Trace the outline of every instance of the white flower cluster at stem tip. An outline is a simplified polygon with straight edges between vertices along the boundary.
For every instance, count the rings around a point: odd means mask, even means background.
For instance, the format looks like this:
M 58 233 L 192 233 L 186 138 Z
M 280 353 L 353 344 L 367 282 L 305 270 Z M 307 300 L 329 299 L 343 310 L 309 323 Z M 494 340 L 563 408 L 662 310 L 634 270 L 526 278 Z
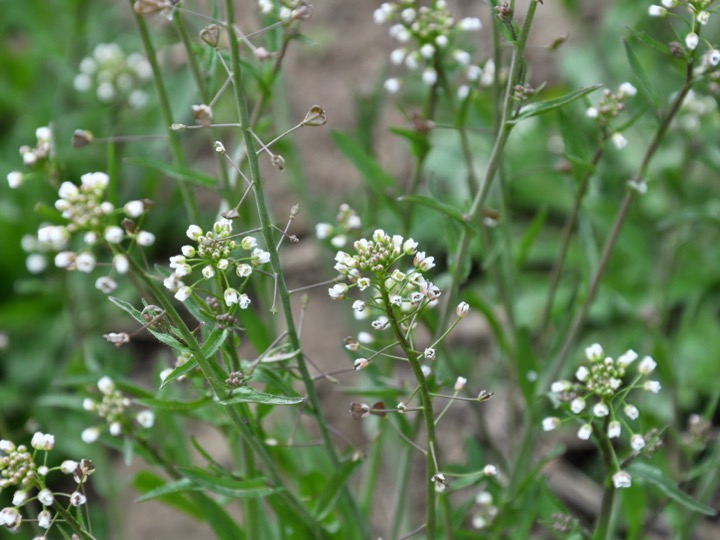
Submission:
M 121 209 L 116 209 L 114 205 L 106 199 L 106 191 L 110 180 L 108 175 L 102 172 L 93 172 L 82 175 L 80 186 L 68 181 L 62 182 L 58 191 L 58 198 L 54 205 L 67 224 L 61 225 L 43 224 L 39 227 L 36 238 L 23 237 L 22 248 L 30 254 L 27 261 L 28 270 L 36 274 L 46 268 L 45 252 L 55 251 L 54 262 L 56 267 L 90 274 L 99 264 L 94 251 L 99 244 L 104 243 L 112 252 L 112 270 L 118 274 L 128 273 L 130 262 L 119 246 L 124 240 L 130 239 L 139 246 L 147 247 L 154 244 L 155 236 L 150 232 L 143 230 L 133 221 L 143 217 L 150 205 L 149 201 L 135 200 L 127 202 Z M 118 286 L 110 274 L 97 279 L 95 283 L 96 288 L 107 294 Z M 78 250 L 68 250 L 74 235 L 81 237 L 84 246 Z M 117 225 L 119 216 L 124 216 L 124 228 Z
M 400 45 L 390 54 L 390 60 L 393 65 L 399 66 L 404 65 L 408 70 L 421 72 L 421 81 L 428 86 L 435 85 L 438 80 L 438 73 L 436 67 L 440 62 L 444 65 L 460 67 L 464 72 L 469 83 L 482 79 L 484 69 L 472 62 L 472 55 L 467 51 L 455 45 L 458 33 L 478 31 L 483 27 L 479 18 L 467 17 L 455 22 L 449 11 L 445 0 L 437 0 L 421 6 L 417 0 L 400 0 L 381 4 L 374 12 L 373 17 L 376 24 L 390 23 L 389 34 Z M 391 78 L 385 81 L 385 89 L 392 94 L 398 92 L 403 84 L 401 78 Z M 488 63 L 485 69 L 490 77 L 486 86 L 491 84 L 494 77 L 494 64 Z M 460 98 L 468 96 L 469 87 L 464 84 L 458 91 Z
M 12 499 L 11 505 L 0 510 L 0 526 L 4 526 L 13 531 L 17 531 L 23 522 L 23 511 L 27 511 L 34 505 L 28 504 L 37 501 L 43 508 L 34 518 L 39 528 L 49 530 L 55 521 L 50 509 L 58 498 L 67 498 L 71 506 L 78 507 L 86 503 L 86 498 L 83 492 L 83 485 L 95 469 L 91 461 L 84 459 L 79 462 L 67 460 L 60 465 L 51 468 L 47 466 L 47 454 L 55 448 L 55 436 L 37 431 L 32 437 L 29 450 L 25 445 L 17 445 L 9 440 L 0 440 L 0 491 L 16 486 Z M 72 493 L 54 493 L 47 487 L 46 480 L 47 476 L 54 471 L 73 476 L 77 487 Z
M 170 258 L 170 267 L 174 270 L 164 281 L 165 288 L 175 293 L 175 298 L 183 302 L 191 296 L 197 283 L 206 280 L 217 279 L 222 284 L 224 301 L 227 306 L 237 305 L 242 309 L 247 309 L 251 302 L 249 296 L 241 291 L 256 266 L 270 262 L 270 253 L 257 247 L 257 240 L 248 234 L 238 241 L 239 235 L 232 233 L 232 221 L 222 218 L 214 224 L 212 230 L 204 231 L 197 225 L 190 225 L 186 233 L 189 239 L 194 241 L 196 245 L 186 245 L 181 248 L 181 254 Z M 182 279 L 192 274 L 193 270 L 201 267 L 202 276 L 193 285 L 186 285 Z M 243 281 L 239 289 L 228 285 L 232 270 Z M 242 257 L 233 254 L 238 248 L 248 253 Z
M 665 17 L 673 9 L 680 5 L 684 5 L 692 16 L 692 21 L 690 25 L 691 30 L 684 36 L 684 41 L 687 52 L 691 53 L 697 49 L 701 42 L 698 33 L 700 27 L 707 25 L 710 19 L 711 13 L 708 9 L 714 0 L 661 0 L 660 5 L 652 4 L 648 7 L 648 15 L 651 17 Z M 716 68 L 720 63 L 720 51 L 712 47 L 704 57 L 704 62 L 708 65 L 705 67 Z
M 275 17 L 280 20 L 288 23 L 294 20 L 301 20 L 309 18 L 310 14 L 312 13 L 312 9 L 308 3 L 301 0 L 258 0 L 258 5 L 262 14 Z
M 152 78 L 152 69 L 150 63 L 141 55 L 137 53 L 126 54 L 117 43 L 100 43 L 94 49 L 92 55 L 82 59 L 79 66 L 79 72 L 75 77 L 73 83 L 75 90 L 82 93 L 93 90 L 98 100 L 104 103 L 125 102 L 133 108 L 140 108 L 146 105 L 148 101 L 148 95 L 145 91 L 138 87 Z
M 653 372 L 657 365 L 654 359 L 649 356 L 644 357 L 637 363 L 637 373 L 629 384 L 622 383 L 627 370 L 639 357 L 637 353 L 630 349 L 616 359 L 605 356 L 602 346 L 596 343 L 586 348 L 585 353 L 588 364 L 583 364 L 576 370 L 575 377 L 576 381 L 560 380 L 553 382 L 550 389 L 553 400 L 571 412 L 570 418 L 582 423 L 576 435 L 583 440 L 589 440 L 596 429 L 606 429 L 606 436 L 611 439 L 620 437 L 623 429 L 631 433 L 630 445 L 634 452 L 638 452 L 645 447 L 645 440 L 642 435 L 634 434 L 628 422 L 639 418 L 640 412 L 636 406 L 626 401 L 626 397 L 633 389 L 641 389 L 653 393 L 659 392 L 661 386 L 658 381 L 648 380 L 641 384 L 640 380 Z M 630 487 L 630 475 L 624 471 L 620 471 L 612 478 L 616 487 Z M 543 431 L 552 431 L 562 424 L 562 420 L 555 415 L 542 420 Z
M 154 413 L 150 410 L 142 410 L 134 415 L 127 409 L 132 405 L 130 399 L 122 394 L 110 377 L 104 376 L 98 380 L 97 387 L 102 396 L 99 400 L 91 398 L 85 398 L 82 403 L 83 409 L 87 411 L 96 413 L 105 423 L 101 425 L 89 427 L 82 431 L 81 438 L 85 443 L 91 444 L 98 439 L 104 426 L 107 425 L 110 435 L 115 436 L 132 433 L 133 427 L 133 422 L 137 423 L 141 428 L 148 429 L 154 425 Z

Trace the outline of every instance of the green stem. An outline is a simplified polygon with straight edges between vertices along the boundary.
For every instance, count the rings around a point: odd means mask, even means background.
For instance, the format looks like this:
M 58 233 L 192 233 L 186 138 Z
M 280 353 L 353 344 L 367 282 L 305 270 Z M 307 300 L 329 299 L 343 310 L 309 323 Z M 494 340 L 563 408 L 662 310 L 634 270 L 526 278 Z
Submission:
M 270 261 L 277 284 L 277 289 L 285 321 L 288 340 L 292 350 L 302 351 L 293 316 L 289 293 L 282 269 L 275 239 L 273 224 L 270 216 L 259 168 L 258 158 L 255 150 L 254 139 L 250 130 L 250 120 L 244 87 L 243 75 L 240 63 L 238 39 L 234 29 L 234 8 L 232 0 L 226 0 L 227 26 L 231 56 L 233 85 L 250 173 L 262 233 L 266 247 L 270 254 Z M 337 470 L 340 464 L 327 424 L 323 416 L 316 390 L 302 353 L 296 356 L 297 366 L 307 392 L 311 410 L 316 419 L 326 452 L 332 467 Z M 359 528 L 363 537 L 369 537 L 365 522 L 362 518 L 358 507 L 347 486 L 342 490 L 343 507 L 352 517 L 346 516 L 348 527 Z
M 551 279 L 546 304 L 544 309 L 538 334 L 543 337 L 551 318 L 552 310 L 555 296 L 574 229 L 576 220 L 594 170 L 602 155 L 605 144 L 601 142 L 591 160 L 592 169 L 583 176 L 578 187 L 572 208 L 566 219 L 563 229 L 560 250 L 552 270 Z
M 162 78 L 162 74 L 157 59 L 156 52 L 151 39 L 144 19 L 132 9 L 133 0 L 129 0 L 130 5 L 139 31 L 147 59 L 151 66 L 153 74 L 153 79 L 159 102 L 161 115 L 165 124 L 165 128 L 168 132 L 168 139 L 174 159 L 179 166 L 185 167 L 185 160 L 178 133 L 169 128 L 173 123 L 173 116 L 167 92 Z M 179 187 L 182 198 L 190 219 L 194 223 L 199 223 L 199 213 L 195 199 L 188 186 L 185 182 L 180 182 Z
M 521 34 L 514 49 L 504 98 L 499 130 L 479 189 L 474 198 L 470 209 L 467 214 L 467 221 L 472 222 L 476 221 L 487 198 L 491 187 L 501 163 L 506 144 L 514 125 L 509 123 L 512 112 L 512 97 L 513 89 L 523 70 L 523 55 L 529 33 L 537 6 L 538 0 L 531 0 L 521 31 Z M 438 328 L 444 328 L 447 324 L 451 308 L 459 290 L 465 260 L 468 254 L 471 238 L 467 228 L 462 228 L 460 242 L 452 265 L 450 290 L 442 306 Z M 501 68 L 497 65 L 496 70 Z
M 399 538 L 401 528 L 404 521 L 405 511 L 408 506 L 408 495 L 410 471 L 412 462 L 412 453 L 414 449 L 411 445 L 401 444 L 402 452 L 399 459 L 400 472 L 396 479 L 396 484 L 398 488 L 395 500 L 391 533 L 391 539 L 396 540 Z M 409 438 L 413 440 L 415 439 L 422 423 L 422 415 L 417 415 L 411 429 Z
M 205 356 L 194 334 L 190 331 L 170 300 L 163 293 L 153 279 L 142 271 L 134 260 L 130 259 L 131 269 L 135 275 L 139 276 L 149 291 L 166 313 L 192 354 L 215 395 L 222 399 L 227 395 L 228 390 L 222 378 L 218 376 L 217 368 L 211 364 L 212 360 Z M 325 538 L 322 530 L 305 508 L 288 489 L 284 482 L 271 457 L 263 446 L 253 434 L 238 406 L 226 406 L 225 410 L 234 426 L 253 451 L 260 459 L 271 482 L 276 486 L 283 488 L 280 494 L 287 506 L 306 527 L 313 538 Z
M 78 534 L 82 540 L 96 540 L 95 537 L 87 532 L 80 522 L 77 521 L 69 511 L 56 500 L 53 500 L 53 509 L 60 515 L 65 522 L 67 524 L 72 528 L 74 532 Z
M 603 248 L 600 260 L 591 280 L 584 302 L 573 320 L 560 350 L 546 374 L 542 384 L 538 384 L 538 390 L 543 393 L 560 373 L 571 348 L 584 322 L 594 298 L 618 237 L 631 207 L 637 196 L 637 191 L 628 189 L 616 216 L 610 233 Z M 683 86 L 674 99 L 670 109 L 663 119 L 646 151 L 635 178 L 640 181 L 644 181 L 651 160 L 657 151 L 662 140 L 692 86 L 694 65 L 691 61 L 687 66 Z
M 615 456 L 614 451 L 607 435 L 607 428 L 609 421 L 609 417 L 606 417 L 603 427 L 599 429 L 594 422 L 592 426 L 605 465 L 606 477 L 600 512 L 595 527 L 593 536 L 593 540 L 605 540 L 607 537 L 611 520 L 615 493 L 616 489 L 610 477 L 615 468 Z
M 380 280 L 379 286 L 384 308 L 394 333 L 410 365 L 414 375 L 419 385 L 428 447 L 426 469 L 426 486 L 427 492 L 426 523 L 427 539 L 435 539 L 436 527 L 435 486 L 432 478 L 438 471 L 435 466 L 436 453 L 438 448 L 435 432 L 434 414 L 432 400 L 426 379 L 423 373 L 419 359 L 421 355 L 417 354 L 407 339 L 405 333 L 400 326 L 394 312 L 384 280 Z M 450 530 L 445 532 L 449 534 Z

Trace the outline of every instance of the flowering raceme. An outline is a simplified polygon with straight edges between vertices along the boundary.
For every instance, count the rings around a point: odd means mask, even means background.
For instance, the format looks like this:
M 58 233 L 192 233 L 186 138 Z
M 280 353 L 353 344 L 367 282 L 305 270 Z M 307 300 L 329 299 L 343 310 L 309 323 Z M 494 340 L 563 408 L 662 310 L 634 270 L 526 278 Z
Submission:
M 586 348 L 585 353 L 589 364 L 578 367 L 575 374 L 576 381 L 562 380 L 553 382 L 550 389 L 552 398 L 556 403 L 567 407 L 573 418 L 581 423 L 577 436 L 583 440 L 588 440 L 594 435 L 611 439 L 620 438 L 623 432 L 630 433 L 630 446 L 635 454 L 645 449 L 647 440 L 653 440 L 653 449 L 657 442 L 654 434 L 643 435 L 635 433 L 628 421 L 637 420 L 640 415 L 638 408 L 625 400 L 632 390 L 639 389 L 654 393 L 660 391 L 660 382 L 651 380 L 640 383 L 642 378 L 651 374 L 655 370 L 657 363 L 648 355 L 640 360 L 637 366 L 637 374 L 629 384 L 624 384 L 624 379 L 630 366 L 638 359 L 638 354 L 632 350 L 627 351 L 616 359 L 605 356 L 603 348 L 597 343 Z M 615 487 L 630 487 L 632 478 L 626 471 L 618 470 L 613 477 Z M 561 419 L 554 416 L 543 419 L 542 426 L 545 431 L 555 430 L 561 423 Z
M 257 247 L 257 240 L 248 234 L 238 241 L 239 235 L 232 233 L 232 221 L 222 218 L 214 224 L 212 230 L 204 231 L 198 226 L 193 224 L 188 227 L 186 234 L 196 244 L 182 246 L 180 255 L 170 257 L 170 267 L 174 270 L 164 281 L 165 287 L 175 293 L 175 298 L 181 301 L 187 300 L 192 294 L 194 287 L 204 280 L 216 280 L 221 284 L 223 301 L 228 306 L 238 305 L 242 309 L 247 309 L 252 301 L 242 290 L 256 267 L 268 263 L 270 259 L 270 253 Z M 196 268 L 201 268 L 202 277 L 192 285 L 186 285 L 183 279 L 191 275 Z M 243 279 L 239 288 L 230 286 L 231 274 L 233 270 L 237 277 Z M 248 252 L 243 256 L 237 255 L 236 250 Z

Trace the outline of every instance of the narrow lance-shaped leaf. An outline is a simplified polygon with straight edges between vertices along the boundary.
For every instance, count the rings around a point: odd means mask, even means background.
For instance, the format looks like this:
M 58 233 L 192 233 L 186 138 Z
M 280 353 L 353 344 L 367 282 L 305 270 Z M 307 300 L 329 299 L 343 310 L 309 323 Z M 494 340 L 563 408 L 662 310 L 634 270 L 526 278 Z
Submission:
M 628 472 L 636 479 L 644 480 L 654 485 L 667 496 L 688 509 L 697 512 L 710 516 L 716 515 L 716 510 L 697 501 L 679 489 L 675 482 L 673 481 L 659 469 L 645 463 L 635 462 L 628 466 Z
M 572 92 L 560 97 L 540 102 L 531 103 L 521 109 L 517 116 L 513 119 L 508 121 L 509 124 L 513 124 L 525 119 L 559 109 L 601 88 L 604 85 L 598 84 Z
M 178 180 L 193 183 L 212 188 L 217 185 L 217 181 L 211 177 L 189 169 L 180 167 L 155 160 L 143 158 L 126 158 L 126 162 L 159 171 Z
M 628 41 L 624 40 L 623 42 L 625 47 L 627 57 L 632 70 L 636 77 L 641 88 L 656 109 L 661 109 L 660 101 L 654 89 L 651 81 L 645 70 L 632 49 Z
M 187 478 L 206 489 L 218 494 L 233 498 L 253 498 L 264 497 L 279 492 L 281 488 L 267 486 L 266 482 L 264 478 L 257 478 L 246 480 L 239 480 L 229 477 L 221 476 L 217 476 L 208 472 L 207 470 L 195 467 L 177 467 L 178 471 Z
M 274 405 L 295 405 L 303 402 L 304 398 L 300 396 L 284 396 L 261 392 L 249 387 L 240 387 L 233 390 L 230 397 L 219 402 L 224 406 L 242 403 L 254 403 Z

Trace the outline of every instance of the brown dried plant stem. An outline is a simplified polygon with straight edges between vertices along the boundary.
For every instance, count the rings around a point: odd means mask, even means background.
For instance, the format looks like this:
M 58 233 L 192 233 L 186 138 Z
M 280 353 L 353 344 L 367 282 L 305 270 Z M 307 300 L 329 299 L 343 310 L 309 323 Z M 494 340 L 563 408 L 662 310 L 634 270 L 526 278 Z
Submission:
M 435 426 L 433 406 L 426 378 L 422 371 L 419 359 L 421 355 L 415 352 L 410 344 L 395 315 L 383 277 L 380 281 L 380 292 L 383 305 L 393 332 L 409 363 L 420 389 L 428 449 L 426 463 L 426 486 L 427 492 L 426 525 L 427 539 L 435 539 L 436 523 L 435 492 L 435 485 L 432 478 L 434 474 L 441 472 L 436 467 L 436 454 L 438 447 L 435 432 Z M 446 534 L 450 535 L 452 531 L 448 530 Z
M 267 204 L 254 145 L 254 139 L 250 130 L 250 118 L 245 93 L 243 75 L 240 62 L 238 38 L 234 30 L 234 8 L 232 0 L 226 0 L 227 29 L 231 56 L 232 78 L 241 127 L 257 209 L 263 237 L 271 258 L 271 265 L 277 281 L 277 288 L 287 329 L 287 336 L 292 350 L 302 350 L 292 312 L 289 292 L 282 270 L 274 236 L 274 230 Z M 333 468 L 338 470 L 340 463 L 327 424 L 324 418 L 312 377 L 309 372 L 303 354 L 296 357 L 297 366 L 306 389 L 312 412 L 316 419 L 327 455 Z M 369 537 L 365 521 L 360 514 L 358 507 L 347 486 L 342 489 L 341 506 L 346 519 L 347 532 L 354 531 L 364 537 Z

